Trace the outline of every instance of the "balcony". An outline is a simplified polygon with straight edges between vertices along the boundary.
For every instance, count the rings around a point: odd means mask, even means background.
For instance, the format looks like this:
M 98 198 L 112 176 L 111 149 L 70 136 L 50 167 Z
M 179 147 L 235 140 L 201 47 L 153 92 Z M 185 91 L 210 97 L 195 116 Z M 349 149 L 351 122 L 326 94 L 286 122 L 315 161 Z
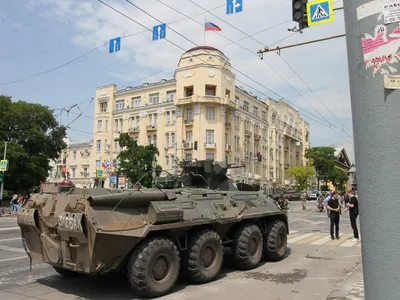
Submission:
M 204 146 L 206 149 L 216 149 L 216 143 L 205 143 Z
M 166 124 L 166 126 L 175 125 L 175 121 L 167 121 Z
M 240 125 L 236 125 L 235 128 L 238 132 L 240 129 Z
M 225 127 L 227 128 L 231 128 L 231 126 L 230 122 L 225 122 Z
M 289 164 L 285 163 L 284 165 L 285 169 L 288 169 L 290 167 Z
M 153 131 L 157 130 L 158 126 L 156 125 L 148 124 L 146 127 L 147 131 Z
M 139 126 L 136 126 L 128 129 L 129 133 L 138 133 L 140 129 Z
M 193 149 L 193 142 L 184 142 L 183 147 L 185 150 L 189 150 Z
M 226 144 L 225 147 L 225 151 L 230 152 L 232 151 L 232 146 L 230 144 Z
M 224 99 L 220 97 L 208 95 L 204 96 L 202 96 L 198 97 L 198 102 L 209 103 L 215 103 L 224 104 Z
M 186 126 L 193 126 L 193 120 L 189 119 L 188 120 L 184 120 L 185 127 Z
M 289 147 L 287 146 L 285 146 L 284 148 L 284 152 L 285 150 L 286 152 L 289 151 Z
M 256 140 L 260 140 L 261 139 L 261 135 L 257 134 L 254 134 L 254 139 Z
M 245 132 L 245 136 L 251 136 L 251 131 L 246 129 Z

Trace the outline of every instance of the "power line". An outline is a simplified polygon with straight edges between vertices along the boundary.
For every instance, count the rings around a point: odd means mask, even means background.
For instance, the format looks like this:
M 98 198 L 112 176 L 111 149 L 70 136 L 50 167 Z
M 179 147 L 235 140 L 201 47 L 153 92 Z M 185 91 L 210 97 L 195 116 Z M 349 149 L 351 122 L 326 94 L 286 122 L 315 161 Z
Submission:
M 204 25 L 186 15 L 173 7 L 161 1 L 162 0 L 156 0 L 162 4 L 178 13 L 183 15 L 200 25 L 202 26 Z M 303 98 L 311 107 L 315 109 L 317 113 L 318 113 L 322 116 L 324 120 L 326 120 L 321 113 L 317 110 L 293 87 L 279 74 L 270 66 L 288 85 L 292 87 L 292 89 L 299 94 L 299 96 Z M 255 55 L 256 55 L 253 51 L 244 47 L 236 42 L 235 42 L 223 35 L 218 32 L 216 33 L 228 40 L 236 44 L 240 47 L 249 52 Z M 206 9 L 202 7 L 200 7 L 202 6 L 196 4 L 196 5 L 204 10 Z M 285 39 L 292 36 L 296 34 L 297 33 L 295 33 L 291 35 L 285 38 Z M 246 35 L 247 37 L 251 37 L 253 40 L 253 37 L 252 37 L 247 34 Z M 126 0 L 129 4 L 131 2 L 127 0 Z M 275 93 L 278 97 L 281 96 L 279 95 Z M 314 115 L 309 112 L 307 112 L 311 115 Z M 331 125 L 334 125 L 329 122 L 327 122 Z M 343 136 L 339 134 L 342 138 L 344 138 Z M 143 10 L 139 8 L 142 12 Z M 136 5 L 133 6 L 137 7 Z M 146 14 L 150 15 L 147 13 L 146 13 Z M 289 102 L 291 101 L 286 101 Z
M 285 83 L 289 85 L 291 89 L 297 93 L 305 102 L 319 114 L 321 115 L 322 119 L 326 120 L 327 122 L 331 124 L 314 106 L 310 104 L 300 92 L 296 89 L 282 76 L 267 62 L 263 60 Z M 249 37 L 253 40 L 262 45 L 265 45 L 253 37 L 251 37 L 245 32 L 230 23 L 226 21 L 214 14 L 210 12 L 210 14 L 217 18 L 226 24 Z M 191 0 L 188 1 L 192 3 L 198 7 L 204 10 L 206 10 L 205 8 Z M 254 53 L 252 51 L 238 44 L 237 45 L 246 50 L 252 53 Z M 169 7 L 177 12 L 182 14 L 182 13 L 169 6 L 167 7 Z M 344 127 L 344 126 L 340 121 L 339 122 L 342 126 L 342 131 Z M 160 1 L 162 0 L 156 0 L 159 2 L 164 4 L 166 4 Z M 352 137 L 349 133 L 345 132 L 348 135 L 352 138 Z M 125 0 L 129 3 L 131 2 L 127 0 Z M 300 80 L 302 79 L 298 76 Z M 193 21 L 198 22 L 196 21 L 192 19 Z M 224 35 L 219 34 L 222 36 Z M 319 98 L 318 99 L 321 101 Z

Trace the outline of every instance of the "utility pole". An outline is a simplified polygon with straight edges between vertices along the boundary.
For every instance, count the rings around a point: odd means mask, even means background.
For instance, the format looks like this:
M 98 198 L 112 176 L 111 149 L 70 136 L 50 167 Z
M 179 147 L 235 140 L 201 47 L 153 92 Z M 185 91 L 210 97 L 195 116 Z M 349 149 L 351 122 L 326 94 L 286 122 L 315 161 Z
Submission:
M 346 33 L 349 76 L 356 162 L 358 183 L 362 245 L 362 256 L 365 292 L 365 300 L 383 299 L 388 300 L 398 300 L 400 293 L 399 276 L 400 256 L 398 252 L 399 246 L 400 233 L 398 229 L 400 208 L 398 203 L 400 191 L 398 180 L 400 176 L 400 158 L 398 152 L 400 145 L 400 119 L 398 113 L 400 109 L 400 90 L 384 88 L 384 75 L 378 72 L 373 76 L 374 69 L 365 65 L 361 44 L 361 38 L 368 34 L 375 38 L 377 25 L 381 25 L 380 32 L 387 34 L 381 30 L 386 28 L 388 36 L 396 28 L 396 23 L 384 25 L 384 18 L 377 18 L 383 11 L 383 5 L 369 0 L 344 1 L 344 14 Z M 391 49 L 396 52 L 385 51 L 383 41 L 380 45 L 377 38 L 376 43 L 376 61 L 383 61 L 382 55 L 390 56 L 397 54 L 399 44 L 397 39 Z M 392 68 L 392 77 L 399 77 L 399 72 Z M 389 65 L 378 64 L 378 68 L 387 69 Z M 371 55 L 370 61 L 375 60 Z M 381 39 L 386 41 L 386 36 Z
M 4 177 L 2 183 L 1 181 L 0 194 L 0 200 L 4 199 L 3 198 L 4 182 Z M 4 158 L 2 159 L 6 160 L 7 147 L 7 143 L 9 142 L 5 141 L 4 152 Z

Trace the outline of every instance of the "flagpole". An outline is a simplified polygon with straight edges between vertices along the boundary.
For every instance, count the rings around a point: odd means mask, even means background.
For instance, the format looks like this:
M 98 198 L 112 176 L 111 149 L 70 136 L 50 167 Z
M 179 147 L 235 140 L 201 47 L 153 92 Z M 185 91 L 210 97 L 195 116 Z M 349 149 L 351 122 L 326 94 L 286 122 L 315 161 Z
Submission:
M 204 23 L 204 46 L 206 46 L 206 17 L 203 19 L 205 20 Z

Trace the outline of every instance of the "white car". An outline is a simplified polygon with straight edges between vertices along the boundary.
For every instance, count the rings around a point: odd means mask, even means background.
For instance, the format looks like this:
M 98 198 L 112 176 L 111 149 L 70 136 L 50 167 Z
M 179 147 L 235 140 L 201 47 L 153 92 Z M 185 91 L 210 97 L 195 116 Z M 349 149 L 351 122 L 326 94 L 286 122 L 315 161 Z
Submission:
M 309 196 L 309 199 L 312 200 L 316 200 L 317 198 L 317 193 L 315 192 L 311 192 Z

